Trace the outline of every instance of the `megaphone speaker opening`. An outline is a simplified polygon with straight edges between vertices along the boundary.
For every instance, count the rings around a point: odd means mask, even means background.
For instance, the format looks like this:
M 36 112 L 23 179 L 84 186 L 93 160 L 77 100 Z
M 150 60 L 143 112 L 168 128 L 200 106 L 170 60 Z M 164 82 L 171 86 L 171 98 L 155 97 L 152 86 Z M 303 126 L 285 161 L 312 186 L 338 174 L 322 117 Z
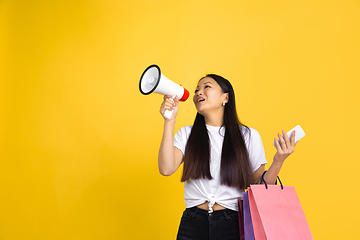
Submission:
M 180 101 L 186 101 L 190 95 L 188 90 L 165 77 L 162 73 L 158 65 L 151 65 L 147 67 L 141 76 L 139 84 L 139 89 L 142 94 L 148 95 L 154 92 L 164 95 L 173 95 L 173 96 L 177 95 Z

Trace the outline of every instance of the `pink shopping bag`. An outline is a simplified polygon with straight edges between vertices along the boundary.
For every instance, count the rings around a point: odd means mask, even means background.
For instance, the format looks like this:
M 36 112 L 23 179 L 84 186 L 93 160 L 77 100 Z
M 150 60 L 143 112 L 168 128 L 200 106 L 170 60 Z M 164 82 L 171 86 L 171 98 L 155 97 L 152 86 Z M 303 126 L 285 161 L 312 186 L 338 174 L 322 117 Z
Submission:
M 248 195 L 255 240 L 313 240 L 313 238 L 304 213 L 296 193 L 294 187 L 290 186 L 283 186 L 279 178 L 278 177 L 281 185 L 267 185 L 264 181 L 265 185 L 251 185 L 248 189 Z

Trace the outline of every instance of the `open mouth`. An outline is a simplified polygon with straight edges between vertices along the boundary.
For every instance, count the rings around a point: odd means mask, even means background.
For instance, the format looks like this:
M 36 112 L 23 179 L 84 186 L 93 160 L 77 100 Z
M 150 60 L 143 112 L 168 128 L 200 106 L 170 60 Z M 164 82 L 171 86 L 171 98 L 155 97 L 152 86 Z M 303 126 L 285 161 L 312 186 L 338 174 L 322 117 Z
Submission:
M 205 101 L 205 99 L 201 98 L 200 99 L 199 98 L 197 102 L 199 102 L 197 103 Z

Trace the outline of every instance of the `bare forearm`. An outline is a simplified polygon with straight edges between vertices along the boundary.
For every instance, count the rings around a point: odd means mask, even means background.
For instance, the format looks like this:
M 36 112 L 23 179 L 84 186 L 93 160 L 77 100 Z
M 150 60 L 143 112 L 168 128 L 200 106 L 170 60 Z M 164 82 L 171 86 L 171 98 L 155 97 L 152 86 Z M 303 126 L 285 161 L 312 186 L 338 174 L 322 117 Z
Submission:
M 280 171 L 283 164 L 284 163 L 280 163 L 274 162 L 272 164 L 267 171 L 264 176 L 264 179 L 266 183 L 271 184 L 275 184 L 277 177 L 278 176 Z
M 173 140 L 175 121 L 165 121 L 163 135 L 159 151 L 158 159 L 158 163 L 159 171 L 162 175 L 170 175 L 177 169 L 173 169 L 175 168 L 175 158 Z
M 283 135 L 282 137 L 279 133 L 278 135 L 279 141 L 275 138 L 274 140 L 277 151 L 275 155 L 274 156 L 272 165 L 270 167 L 264 176 L 264 180 L 269 184 L 275 184 L 277 177 L 278 176 L 284 162 L 287 157 L 294 152 L 295 142 L 295 130 L 291 135 L 291 139 L 289 139 L 289 138 L 285 132 L 286 131 L 282 131 Z

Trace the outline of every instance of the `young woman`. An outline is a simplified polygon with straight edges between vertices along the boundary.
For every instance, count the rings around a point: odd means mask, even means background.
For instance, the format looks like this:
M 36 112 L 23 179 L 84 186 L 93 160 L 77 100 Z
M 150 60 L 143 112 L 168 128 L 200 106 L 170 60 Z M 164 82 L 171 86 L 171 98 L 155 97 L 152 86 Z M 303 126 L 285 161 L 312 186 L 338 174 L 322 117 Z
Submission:
M 259 179 L 265 170 L 266 159 L 260 135 L 257 131 L 240 123 L 236 111 L 234 91 L 229 81 L 222 77 L 214 74 L 210 74 L 199 80 L 193 99 L 197 112 L 193 126 L 187 126 L 182 128 L 174 135 L 175 120 L 178 112 L 178 98 L 171 100 L 171 96 L 165 96 L 159 112 L 164 115 L 165 110 L 174 110 L 171 119 L 165 119 L 163 136 L 159 151 L 158 164 L 160 173 L 165 176 L 172 175 L 183 162 L 183 174 L 181 179 L 184 183 L 186 208 L 181 219 L 177 239 L 222 239 L 239 239 L 239 230 L 237 200 L 242 197 L 243 191 L 251 184 L 259 183 Z M 274 184 L 285 159 L 294 151 L 295 141 L 295 133 L 290 140 L 284 130 L 282 136 L 278 134 L 279 139 L 274 139 L 277 149 L 272 164 L 263 177 L 267 183 Z

